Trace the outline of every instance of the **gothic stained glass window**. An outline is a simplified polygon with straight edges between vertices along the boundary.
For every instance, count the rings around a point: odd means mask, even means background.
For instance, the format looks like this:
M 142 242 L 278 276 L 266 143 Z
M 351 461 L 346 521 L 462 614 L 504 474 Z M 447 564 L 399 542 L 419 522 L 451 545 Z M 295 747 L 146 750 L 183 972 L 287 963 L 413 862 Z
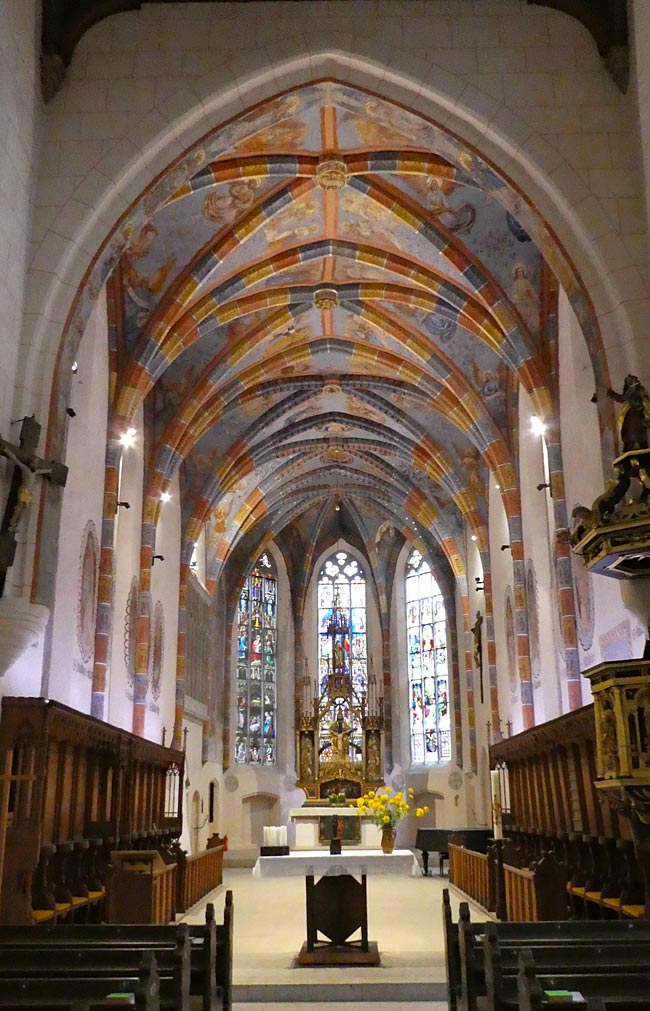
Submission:
M 277 605 L 277 581 L 270 558 L 263 553 L 246 580 L 239 599 L 237 614 L 237 668 L 235 760 L 237 764 L 272 765 L 276 764 L 276 722 L 277 710 L 276 687 Z
M 451 759 L 448 659 L 444 600 L 429 564 L 415 549 L 408 559 L 406 577 L 407 641 L 408 645 L 409 711 L 411 751 L 411 761 L 415 764 L 432 764 Z
M 364 573 L 358 562 L 346 551 L 337 551 L 325 563 L 320 572 L 318 582 L 318 641 L 319 686 L 321 695 L 326 686 L 328 673 L 342 666 L 344 672 L 350 675 L 357 697 L 366 694 L 368 658 L 366 622 L 366 581 Z M 352 714 L 348 703 L 345 712 L 329 711 L 322 715 L 318 743 L 320 762 L 326 762 L 333 759 L 330 729 L 341 717 L 345 723 L 352 722 L 349 743 L 349 759 L 362 760 L 362 732 L 359 717 Z M 335 605 L 346 626 L 344 634 L 331 636 L 331 627 Z M 331 656 L 333 648 L 338 656 Z

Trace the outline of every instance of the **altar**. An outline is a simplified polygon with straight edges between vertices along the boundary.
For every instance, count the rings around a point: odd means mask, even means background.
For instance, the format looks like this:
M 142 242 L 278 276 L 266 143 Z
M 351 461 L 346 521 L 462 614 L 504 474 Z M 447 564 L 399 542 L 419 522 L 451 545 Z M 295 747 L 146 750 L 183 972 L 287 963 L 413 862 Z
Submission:
M 259 858 L 253 869 L 253 876 L 259 878 L 265 877 L 304 876 L 306 889 L 306 940 L 297 956 L 297 965 L 352 966 L 376 966 L 381 963 L 376 942 L 368 940 L 367 907 L 367 874 L 408 874 L 419 877 L 420 869 L 414 854 L 408 850 L 397 850 L 387 855 L 378 850 L 347 849 L 339 855 L 332 855 L 322 850 L 293 852 L 285 856 L 265 856 Z M 361 935 L 360 939 L 349 939 L 358 931 Z M 318 938 L 319 932 L 329 940 Z
M 357 845 L 366 850 L 380 849 L 381 831 L 369 816 L 361 816 L 356 809 L 342 806 L 322 805 L 320 806 L 305 806 L 289 810 L 289 821 L 295 825 L 295 838 L 294 849 L 299 850 L 315 850 L 320 846 L 325 846 L 332 836 L 321 831 L 322 819 L 329 819 L 331 825 L 334 818 L 345 819 L 351 828 L 360 827 L 360 832 L 356 839 L 351 838 L 351 832 L 344 831 L 342 837 L 343 845 Z M 350 824 L 351 819 L 355 821 Z

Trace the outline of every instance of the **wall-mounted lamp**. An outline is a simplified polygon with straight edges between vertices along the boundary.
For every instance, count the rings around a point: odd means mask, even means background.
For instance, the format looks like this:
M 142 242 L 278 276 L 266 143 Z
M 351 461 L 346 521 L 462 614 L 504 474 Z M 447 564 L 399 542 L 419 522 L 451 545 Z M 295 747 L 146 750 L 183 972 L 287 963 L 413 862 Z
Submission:
M 118 501 L 116 504 L 116 512 L 118 508 L 123 507 L 128 510 L 129 508 L 130 510 L 130 503 L 126 501 Z
M 508 543 L 509 544 L 505 544 L 501 545 L 500 550 L 503 551 L 510 549 L 511 545 Z
M 550 483 L 538 483 L 536 487 L 538 491 L 540 491 L 544 489 L 550 489 L 551 486 Z
M 73 408 L 69 407 L 66 409 L 66 413 L 70 418 L 74 418 L 76 416 L 76 412 Z
M 154 565 L 156 560 L 159 560 L 164 562 L 164 556 L 161 554 L 154 554 L 152 558 L 152 566 Z

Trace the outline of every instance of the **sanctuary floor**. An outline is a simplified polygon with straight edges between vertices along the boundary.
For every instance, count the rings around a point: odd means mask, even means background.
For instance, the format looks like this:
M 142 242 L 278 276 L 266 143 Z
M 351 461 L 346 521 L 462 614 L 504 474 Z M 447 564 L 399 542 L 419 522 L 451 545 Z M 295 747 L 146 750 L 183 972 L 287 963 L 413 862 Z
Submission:
M 191 923 L 203 922 L 206 902 L 214 901 L 217 920 L 223 907 L 225 889 L 232 889 L 234 905 L 234 1011 L 316 1011 L 354 1005 L 356 1011 L 447 1011 L 442 918 L 442 889 L 449 884 L 446 876 L 413 877 L 397 875 L 368 877 L 368 937 L 378 943 L 382 965 L 375 968 L 291 967 L 306 935 L 305 912 L 305 887 L 304 878 L 254 878 L 249 868 L 225 868 L 223 885 L 194 907 L 183 919 Z M 462 897 L 451 888 L 454 917 Z M 473 919 L 485 919 L 485 914 L 470 903 Z

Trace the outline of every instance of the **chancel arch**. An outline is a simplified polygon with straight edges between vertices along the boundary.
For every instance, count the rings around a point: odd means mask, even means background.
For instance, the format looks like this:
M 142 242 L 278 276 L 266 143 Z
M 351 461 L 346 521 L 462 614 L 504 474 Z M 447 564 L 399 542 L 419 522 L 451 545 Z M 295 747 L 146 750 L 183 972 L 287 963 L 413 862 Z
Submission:
M 121 750 L 119 731 L 158 757 L 172 746 L 176 810 L 163 813 L 186 848 L 201 849 L 209 835 L 230 837 L 232 862 L 251 862 L 269 825 L 286 826 L 293 806 L 325 799 L 345 779 L 358 792 L 388 783 L 431 809 L 425 827 L 490 823 L 490 748 L 506 762 L 550 720 L 567 718 L 579 741 L 573 796 L 586 796 L 599 753 L 582 722 L 593 695 L 583 670 L 638 658 L 648 649 L 644 549 L 597 557 L 598 528 L 646 509 L 648 471 L 626 452 L 646 453 L 647 418 L 632 450 L 621 423 L 648 403 L 647 307 L 648 81 L 644 55 L 650 21 L 641 0 L 628 2 L 638 65 L 628 94 L 615 90 L 587 28 L 556 8 L 515 0 L 410 5 L 408 17 L 380 15 L 381 33 L 368 32 L 362 4 L 295 4 L 293 28 L 277 3 L 272 20 L 258 5 L 124 3 L 69 48 L 67 73 L 44 113 L 35 95 L 38 0 L 17 22 L 0 13 L 0 52 L 19 83 L 0 89 L 7 111 L 11 168 L 0 165 L 0 264 L 6 264 L 0 301 L 7 329 L 0 368 L 0 694 L 40 697 L 92 718 L 106 753 Z M 365 583 L 364 602 L 338 599 L 338 627 L 318 578 L 336 557 Z M 561 758 L 539 778 L 570 835 L 589 824 L 573 825 Z M 597 814 L 593 837 L 629 838 L 613 814 Z M 17 433 L 30 418 L 42 428 L 37 450 L 28 452 Z M 611 729 L 611 710 L 595 677 L 602 734 Z M 412 846 L 416 822 L 406 819 L 399 841 Z M 427 575 L 435 582 L 423 596 L 407 587 Z M 52 479 L 57 461 L 69 470 L 66 488 Z M 644 695 L 627 725 L 643 727 Z M 636 591 L 622 583 L 633 569 Z

